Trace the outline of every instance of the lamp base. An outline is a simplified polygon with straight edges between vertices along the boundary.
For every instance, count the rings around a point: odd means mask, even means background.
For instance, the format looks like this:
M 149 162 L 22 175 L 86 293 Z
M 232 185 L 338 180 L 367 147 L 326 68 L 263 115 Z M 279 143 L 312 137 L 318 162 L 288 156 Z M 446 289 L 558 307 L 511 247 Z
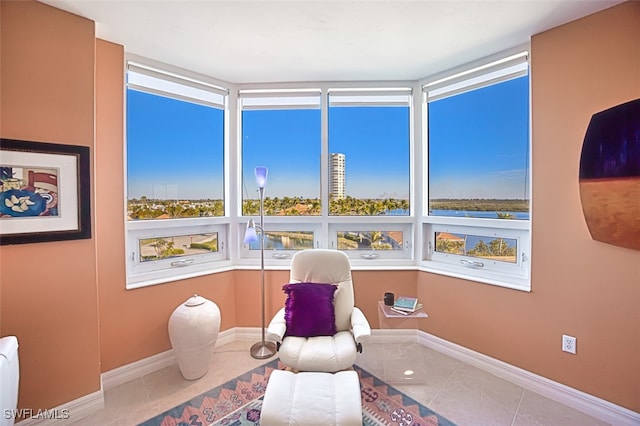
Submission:
M 258 342 L 251 346 L 250 353 L 253 358 L 260 359 L 264 359 L 268 358 L 272 356 L 276 353 L 276 346 L 274 342 L 265 341 L 263 342 Z

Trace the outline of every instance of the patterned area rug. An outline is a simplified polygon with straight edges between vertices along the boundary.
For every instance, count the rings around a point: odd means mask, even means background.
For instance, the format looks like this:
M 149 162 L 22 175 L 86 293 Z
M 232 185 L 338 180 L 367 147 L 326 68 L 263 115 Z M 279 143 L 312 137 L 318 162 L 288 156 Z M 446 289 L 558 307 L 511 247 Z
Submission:
M 140 424 L 140 426 L 208 426 L 212 425 L 231 426 L 259 425 L 262 401 L 270 374 L 275 369 L 284 369 L 283 365 L 276 359 L 204 393 L 178 406 Z M 452 422 L 434 412 L 361 368 L 354 366 L 360 380 L 363 415 L 363 426 L 395 425 L 402 426 L 455 426 Z

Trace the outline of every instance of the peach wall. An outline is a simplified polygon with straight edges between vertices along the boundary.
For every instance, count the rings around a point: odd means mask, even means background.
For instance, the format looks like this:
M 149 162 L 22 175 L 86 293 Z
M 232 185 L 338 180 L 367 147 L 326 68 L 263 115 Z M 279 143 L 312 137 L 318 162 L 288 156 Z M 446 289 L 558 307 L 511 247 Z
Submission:
M 352 271 L 352 277 L 354 285 L 355 305 L 360 308 L 367 317 L 372 328 L 379 328 L 377 301 L 382 300 L 384 292 L 389 291 L 399 295 L 416 295 L 416 279 L 417 271 L 357 271 Z M 235 275 L 236 321 L 235 327 L 255 327 L 260 325 L 260 272 L 251 270 L 236 270 Z M 265 274 L 265 321 L 267 325 L 275 313 L 283 307 L 286 298 L 282 288 L 283 284 L 288 283 L 289 271 L 283 270 L 267 270 Z
M 525 293 L 422 273 L 418 281 L 418 291 L 431 317 L 421 327 L 425 331 L 635 411 L 640 411 L 640 252 L 605 244 L 591 239 L 583 217 L 579 196 L 578 169 L 583 137 L 592 114 L 624 102 L 640 97 L 640 2 L 629 2 L 532 37 L 531 62 L 533 139 L 532 180 L 532 293 Z M 571 355 L 561 351 L 561 334 L 577 336 L 577 355 Z
M 95 238 L 83 240 L 41 243 L 0 247 L 2 302 L 0 309 L 2 320 L 1 335 L 14 335 L 18 336 L 21 374 L 19 408 L 50 408 L 100 390 L 100 365 L 97 298 Z M 0 132 L 2 137 L 76 145 L 89 146 L 93 155 L 94 127 L 94 24 L 90 21 L 32 1 L 1 1 L 1 68 L 0 83 L 2 87 Z
M 416 281 L 418 272 L 414 270 L 410 271 L 353 271 L 352 274 L 354 284 L 355 300 L 356 306 L 361 309 L 369 321 L 372 328 L 380 328 L 380 324 L 378 318 L 378 301 L 383 300 L 383 296 L 385 292 L 393 292 L 396 296 L 400 295 L 409 296 L 416 296 Z
M 97 199 L 96 204 L 96 239 L 101 352 L 100 357 L 102 373 L 172 348 L 167 331 L 168 320 L 173 310 L 194 294 L 198 294 L 215 302 L 220 307 L 222 318 L 221 331 L 235 326 L 235 305 L 234 272 L 229 272 L 133 290 L 126 290 L 124 211 L 124 158 L 123 145 L 124 50 L 122 46 L 101 40 L 96 40 L 96 160 L 95 175 Z

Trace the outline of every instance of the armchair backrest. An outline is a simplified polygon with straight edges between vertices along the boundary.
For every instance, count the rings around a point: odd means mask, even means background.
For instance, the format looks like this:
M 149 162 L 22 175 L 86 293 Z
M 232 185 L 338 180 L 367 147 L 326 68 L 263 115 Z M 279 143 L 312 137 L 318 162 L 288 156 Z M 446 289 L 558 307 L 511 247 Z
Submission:
M 350 264 L 348 256 L 342 251 L 326 249 L 309 249 L 296 252 L 291 259 L 290 283 L 315 283 L 336 284 L 338 288 L 334 296 L 334 306 L 337 331 L 348 331 L 351 326 L 351 316 L 354 306 L 354 295 Z

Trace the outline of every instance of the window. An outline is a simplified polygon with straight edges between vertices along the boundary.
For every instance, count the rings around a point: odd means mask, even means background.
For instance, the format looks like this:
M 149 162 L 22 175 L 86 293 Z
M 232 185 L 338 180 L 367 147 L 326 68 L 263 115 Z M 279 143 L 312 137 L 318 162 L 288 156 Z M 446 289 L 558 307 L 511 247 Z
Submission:
M 226 225 L 216 224 L 215 218 L 225 217 L 224 191 L 225 171 L 225 125 L 226 91 L 202 79 L 170 72 L 130 61 L 128 65 L 126 99 L 127 215 L 128 287 L 134 287 L 148 281 L 161 280 L 211 269 L 214 263 L 227 258 L 224 247 L 227 232 Z
M 240 92 L 242 132 L 242 215 L 259 215 L 259 196 L 255 182 L 254 169 L 258 166 L 265 166 L 268 170 L 268 178 L 264 198 L 264 214 L 268 216 L 316 216 L 321 214 L 320 178 L 321 126 L 320 89 L 298 91 L 272 92 L 244 90 Z
M 175 235 L 142 239 L 138 239 L 139 248 L 140 262 L 151 262 L 162 259 L 169 258 L 187 257 L 199 254 L 203 254 L 211 252 L 218 252 L 218 232 L 182 235 Z
M 373 90 L 362 91 L 331 89 L 329 93 L 328 131 L 329 161 L 329 187 L 330 215 L 343 216 L 353 215 L 358 216 L 402 215 L 406 216 L 410 215 L 410 107 L 411 89 Z
M 265 237 L 264 241 L 265 257 L 275 264 L 288 264 L 288 258 L 296 251 L 319 246 L 320 227 L 315 221 L 322 213 L 320 178 L 321 170 L 320 160 L 321 152 L 321 90 L 313 89 L 269 90 L 241 90 L 239 94 L 239 104 L 241 112 L 241 152 L 242 216 L 259 216 L 259 195 L 254 172 L 256 166 L 265 166 L 268 170 L 267 181 L 264 192 Z M 254 259 L 260 256 L 260 243 L 242 244 L 242 235 L 239 235 L 241 259 Z
M 414 217 L 410 216 L 411 166 L 411 88 L 303 89 L 283 90 L 239 90 L 239 104 L 241 115 L 241 148 L 242 216 L 255 216 L 259 215 L 259 196 L 254 177 L 254 167 L 263 165 L 269 169 L 264 201 L 266 258 L 273 264 L 279 264 L 277 260 L 288 258 L 297 250 L 322 247 L 344 250 L 356 263 L 377 260 L 379 264 L 398 266 L 397 259 L 414 260 L 411 243 Z M 259 244 L 241 244 L 241 260 L 259 257 Z M 382 223 L 379 216 L 386 216 Z
M 274 223 L 269 219 L 265 225 L 265 237 L 264 242 L 265 258 L 270 260 L 270 262 L 279 264 L 278 260 L 285 260 L 284 265 L 288 265 L 288 259 L 297 251 L 319 247 L 318 236 L 320 232 L 320 226 L 308 223 L 301 223 L 297 224 L 287 223 Z M 260 257 L 260 240 L 247 244 L 242 243 L 242 258 L 247 259 L 256 259 Z
M 421 111 L 416 111 L 411 82 L 392 87 L 313 83 L 316 87 L 269 85 L 268 89 L 245 86 L 232 93 L 207 77 L 143 60 L 130 61 L 127 66 L 127 221 L 127 289 L 194 276 L 244 265 L 255 265 L 260 257 L 259 243 L 243 244 L 246 223 L 259 216 L 260 197 L 253 170 L 259 165 L 269 169 L 264 194 L 265 258 L 269 265 L 287 267 L 294 252 L 311 248 L 339 249 L 347 254 L 356 268 L 413 268 L 526 291 L 530 290 L 530 129 L 528 59 L 525 53 L 423 84 L 424 100 Z M 424 144 L 415 144 L 414 122 L 420 126 Z
M 425 264 L 430 268 L 509 287 L 529 290 L 530 177 L 530 128 L 528 63 L 526 54 L 519 54 L 494 63 L 425 85 L 427 125 L 427 181 L 426 190 L 427 210 L 424 216 Z

